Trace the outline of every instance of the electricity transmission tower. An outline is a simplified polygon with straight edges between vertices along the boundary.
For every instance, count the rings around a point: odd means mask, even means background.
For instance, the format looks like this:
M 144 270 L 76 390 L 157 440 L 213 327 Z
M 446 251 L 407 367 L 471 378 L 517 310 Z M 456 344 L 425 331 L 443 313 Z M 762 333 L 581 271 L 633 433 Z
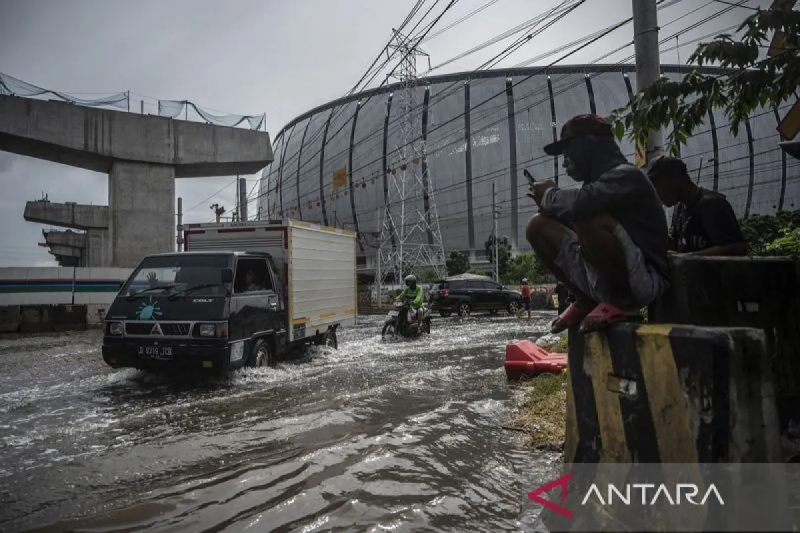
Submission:
M 402 278 L 409 273 L 418 273 L 424 269 L 432 269 L 441 280 L 446 276 L 445 256 L 435 199 L 433 181 L 428 170 L 425 143 L 421 138 L 422 117 L 421 106 L 415 100 L 417 73 L 416 64 L 417 56 L 426 56 L 430 64 L 429 55 L 418 47 L 421 38 L 410 39 L 394 29 L 394 42 L 390 46 L 400 53 L 400 60 L 395 77 L 401 81 L 401 87 L 393 96 L 400 113 L 400 134 L 395 150 L 397 159 L 390 163 L 391 170 L 387 175 L 387 196 L 380 220 L 380 234 L 376 278 L 379 290 L 384 281 L 390 276 L 397 282 L 402 283 Z

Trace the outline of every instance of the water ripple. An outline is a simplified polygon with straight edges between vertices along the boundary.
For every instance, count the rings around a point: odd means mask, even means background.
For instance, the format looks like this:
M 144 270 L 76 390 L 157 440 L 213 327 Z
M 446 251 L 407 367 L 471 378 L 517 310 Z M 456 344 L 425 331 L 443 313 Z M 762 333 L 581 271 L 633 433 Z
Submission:
M 307 531 L 534 530 L 538 511 L 525 497 L 529 490 L 554 473 L 559 460 L 551 455 L 531 455 L 513 435 L 498 429 L 510 399 L 502 366 L 505 343 L 512 338 L 541 335 L 549 314 L 530 324 L 505 317 L 437 320 L 429 340 L 385 344 L 379 337 L 380 316 L 342 332 L 339 351 L 312 351 L 301 360 L 281 362 L 276 368 L 247 369 L 200 383 L 186 383 L 130 370 L 111 370 L 101 363 L 98 332 L 75 334 L 68 342 L 55 338 L 31 342 L 22 338 L 0 343 L 0 430 L 0 487 L 0 529 L 127 531 Z M 38 374 L 30 358 L 33 352 L 42 355 Z

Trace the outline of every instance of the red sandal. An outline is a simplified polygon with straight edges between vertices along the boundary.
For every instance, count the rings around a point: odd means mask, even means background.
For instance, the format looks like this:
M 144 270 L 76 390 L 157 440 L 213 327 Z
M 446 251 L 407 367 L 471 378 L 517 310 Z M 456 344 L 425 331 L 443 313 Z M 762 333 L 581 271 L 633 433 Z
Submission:
M 582 319 L 587 315 L 578 309 L 574 303 L 571 303 L 565 310 L 564 312 L 551 322 L 550 334 L 557 334 L 565 330 L 571 326 L 580 323 Z
M 606 303 L 602 303 L 595 307 L 581 322 L 580 333 L 587 333 L 604 329 L 614 324 L 622 322 L 642 322 L 643 318 L 638 310 L 625 310 Z

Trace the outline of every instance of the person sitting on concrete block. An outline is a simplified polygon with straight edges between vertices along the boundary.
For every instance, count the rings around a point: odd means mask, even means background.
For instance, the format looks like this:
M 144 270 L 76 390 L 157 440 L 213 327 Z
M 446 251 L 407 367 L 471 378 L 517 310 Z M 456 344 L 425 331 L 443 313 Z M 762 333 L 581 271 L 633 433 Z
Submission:
M 743 256 L 748 254 L 748 247 L 732 207 L 724 195 L 699 187 L 692 182 L 685 163 L 678 158 L 663 156 L 652 162 L 646 172 L 664 205 L 668 207 L 675 207 L 676 212 L 670 232 L 670 252 L 709 256 Z
M 668 231 L 665 214 L 654 188 L 643 172 L 626 160 L 613 137 L 610 121 L 596 115 L 579 115 L 566 122 L 562 128 L 560 140 L 543 148 L 549 156 L 563 155 L 566 174 L 582 184 L 581 188 L 559 189 L 551 179 L 532 183 L 528 194 L 538 205 L 539 211 L 528 223 L 526 236 L 534 251 L 551 272 L 570 289 L 576 300 L 551 323 L 551 332 L 556 333 L 580 322 L 582 332 L 594 331 L 617 322 L 641 319 L 640 309 L 648 305 L 669 287 L 667 248 Z

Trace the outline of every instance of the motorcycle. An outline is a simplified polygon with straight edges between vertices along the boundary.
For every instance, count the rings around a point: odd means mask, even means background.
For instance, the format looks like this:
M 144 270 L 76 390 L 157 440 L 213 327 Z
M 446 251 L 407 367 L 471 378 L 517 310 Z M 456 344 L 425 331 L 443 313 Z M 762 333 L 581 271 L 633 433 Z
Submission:
M 409 301 L 405 300 L 395 302 L 394 309 L 389 312 L 382 328 L 382 339 L 389 337 L 395 338 L 399 336 L 409 338 L 418 338 L 424 333 L 430 334 L 431 328 L 431 318 L 430 311 L 425 303 L 419 310 L 420 318 L 414 325 L 409 324 L 408 319 L 408 312 L 411 306 Z

